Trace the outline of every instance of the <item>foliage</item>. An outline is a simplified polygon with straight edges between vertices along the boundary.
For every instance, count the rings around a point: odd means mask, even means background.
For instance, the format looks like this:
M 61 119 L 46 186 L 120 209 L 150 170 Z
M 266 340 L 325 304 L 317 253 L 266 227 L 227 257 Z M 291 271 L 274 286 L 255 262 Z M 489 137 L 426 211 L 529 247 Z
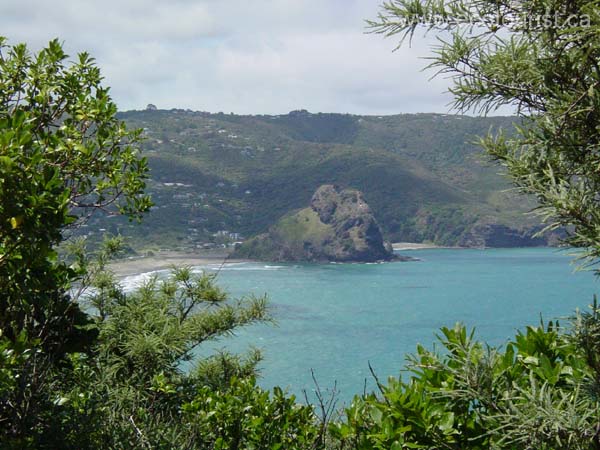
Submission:
M 144 192 L 147 169 L 145 159 L 139 157 L 140 130 L 129 131 L 123 122 L 116 118 L 117 108 L 110 98 L 107 88 L 101 85 L 102 79 L 99 68 L 87 53 L 80 53 L 74 63 L 66 64 L 67 57 L 57 39 L 52 41 L 35 55 L 31 55 L 24 43 L 8 47 L 4 38 L 0 38 L 0 117 L 8 120 L 17 118 L 28 123 L 32 144 L 43 149 L 36 163 L 39 169 L 56 170 L 56 176 L 67 190 L 68 207 L 96 208 L 138 216 L 150 207 L 149 198 Z M 20 144 L 30 146 L 25 141 Z
M 276 389 L 272 397 L 255 385 L 256 365 L 260 360 L 260 355 L 256 350 L 243 357 L 222 353 L 200 360 L 195 367 L 189 367 L 196 348 L 204 342 L 229 335 L 240 326 L 269 319 L 265 298 L 253 298 L 232 302 L 214 283 L 214 276 L 205 274 L 194 276 L 188 268 L 175 269 L 167 280 L 152 278 L 133 293 L 124 293 L 116 286 L 106 290 L 106 267 L 98 279 L 105 288 L 90 292 L 88 300 L 97 312 L 96 321 L 100 333 L 92 358 L 80 355 L 74 362 L 73 380 L 63 386 L 61 405 L 69 419 L 59 434 L 65 447 L 65 435 L 74 449 L 84 445 L 95 448 L 310 448 L 318 433 L 312 407 L 296 405 L 293 398 Z M 79 435 L 85 427 L 89 442 L 84 444 Z
M 305 110 L 292 111 L 287 115 L 281 116 L 278 122 L 282 125 L 283 130 L 293 138 L 302 141 L 325 143 L 334 143 L 351 144 L 356 138 L 359 131 L 359 127 L 356 118 L 349 114 L 339 114 L 325 113 L 312 114 Z
M 250 298 L 233 301 L 215 283 L 215 275 L 195 274 L 188 268 L 173 269 L 172 275 L 164 279 L 151 278 L 133 292 L 123 292 L 106 264 L 120 250 L 120 239 L 109 239 L 95 255 L 85 249 L 82 242 L 72 242 L 73 266 L 86 273 L 85 284 L 77 290 L 80 302 L 85 303 L 98 333 L 89 353 L 70 353 L 64 364 L 51 366 L 43 373 L 47 402 L 37 404 L 37 411 L 44 419 L 18 437 L 2 437 L 0 441 L 9 448 L 211 448 L 312 448 L 323 433 L 311 406 L 297 405 L 295 399 L 275 388 L 272 394 L 257 387 L 254 380 L 261 353 L 254 350 L 242 356 L 222 352 L 198 360 L 194 353 L 200 344 L 228 336 L 241 326 L 270 319 L 264 298 Z M 3 338 L 0 342 L 0 395 L 9 394 L 20 381 L 20 375 L 43 351 L 29 349 L 27 340 L 15 343 Z
M 66 228 L 73 224 L 81 210 L 76 208 L 113 208 L 131 216 L 137 216 L 149 208 L 149 199 L 143 192 L 147 170 L 145 160 L 139 157 L 135 146 L 139 140 L 139 131 L 128 132 L 124 124 L 115 118 L 116 107 L 101 84 L 100 72 L 89 55 L 81 53 L 76 63 L 65 65 L 67 57 L 56 39 L 32 57 L 24 43 L 8 47 L 4 38 L 0 38 L 0 199 L 0 282 L 2 287 L 0 326 L 6 336 L 11 337 L 22 331 L 46 347 L 54 345 L 58 354 L 66 352 L 64 341 L 73 327 L 84 322 L 77 306 L 70 301 L 66 292 L 77 273 L 58 261 L 54 247 L 61 242 Z M 57 328 L 61 335 L 60 339 L 51 335 Z M 63 320 L 49 326 L 50 320 Z
M 598 148 L 600 144 L 598 126 L 600 108 L 598 60 L 600 56 L 600 41 L 598 33 L 600 18 L 596 2 L 588 0 L 579 0 L 567 2 L 548 0 L 517 3 L 504 0 L 471 0 L 451 1 L 393 0 L 384 4 L 379 19 L 370 23 L 374 31 L 390 36 L 411 37 L 418 27 L 444 34 L 432 57 L 431 66 L 454 80 L 451 89 L 458 110 L 477 109 L 488 112 L 507 105 L 515 108 L 524 121 L 513 136 L 490 133 L 479 142 L 491 156 L 506 166 L 511 179 L 521 192 L 534 195 L 539 203 L 539 210 L 551 230 L 565 225 L 570 232 L 565 242 L 572 246 L 586 249 L 584 254 L 592 264 L 600 255 L 600 208 L 598 194 L 600 184 Z
M 418 27 L 445 33 L 434 53 L 432 66 L 454 78 L 455 107 L 466 111 L 476 107 L 487 113 L 501 106 L 515 105 L 524 121 L 513 136 L 490 134 L 480 142 L 488 153 L 505 164 L 514 183 L 524 192 L 536 195 L 551 229 L 566 225 L 571 227 L 567 242 L 576 247 L 586 248 L 589 261 L 597 263 L 600 216 L 598 203 L 597 146 L 597 101 L 598 71 L 597 4 L 590 2 L 516 2 L 482 0 L 450 1 L 394 0 L 384 3 L 379 19 L 370 23 L 376 33 L 411 38 Z M 528 328 L 500 350 L 475 341 L 463 326 L 442 330 L 442 353 L 418 347 L 417 354 L 409 358 L 411 376 L 407 382 L 392 378 L 386 386 L 380 384 L 381 398 L 373 394 L 356 399 L 346 412 L 347 420 L 331 426 L 332 433 L 350 448 L 596 449 L 600 447 L 598 334 L 599 311 L 595 301 L 591 313 L 576 315 L 567 331 L 555 323 Z
M 196 368 L 189 368 L 195 349 L 204 342 L 228 336 L 241 326 L 270 319 L 264 297 L 233 301 L 215 285 L 213 275 L 195 276 L 189 268 L 176 269 L 168 280 L 151 279 L 132 294 L 123 292 L 106 263 L 123 249 L 121 238 L 108 239 L 92 255 L 81 240 L 71 240 L 67 246 L 70 257 L 63 260 L 56 248 L 95 209 L 137 217 L 152 205 L 144 190 L 148 167 L 139 154 L 140 131 L 128 131 L 120 120 L 92 58 L 83 53 L 71 64 L 56 40 L 33 56 L 23 44 L 9 46 L 0 38 L 0 318 L 0 447 L 5 448 L 241 448 L 247 445 L 277 448 L 309 448 L 318 434 L 311 407 L 295 405 L 295 400 L 277 389 L 272 397 L 256 386 L 253 379 L 261 355 L 257 350 L 243 356 L 222 353 L 200 360 Z
M 57 367 L 67 364 L 67 354 L 89 350 L 96 334 L 89 319 L 69 295 L 70 284 L 82 275 L 59 260 L 56 249 L 68 228 L 74 225 L 78 217 L 94 208 L 109 209 L 135 217 L 149 208 L 149 198 L 143 194 L 147 172 L 145 160 L 138 155 L 139 132 L 131 132 L 115 117 L 116 107 L 101 84 L 100 72 L 88 54 L 80 54 L 76 63 L 66 63 L 67 56 L 57 41 L 50 42 L 47 47 L 32 56 L 24 44 L 10 46 L 0 36 L 0 329 L 5 356 L 0 401 L 0 437 L 8 439 L 17 447 L 26 445 L 30 436 L 42 430 L 53 418 L 53 373 Z
M 2 175 L 0 183 L 0 283 L 2 290 L 0 297 L 0 326 L 6 338 L 15 339 L 18 334 L 24 333 L 31 339 L 36 340 L 47 350 L 60 355 L 75 341 L 73 325 L 77 325 L 81 318 L 77 307 L 71 303 L 66 292 L 69 280 L 76 274 L 58 261 L 53 248 L 61 239 L 61 230 L 72 221 L 68 208 L 68 193 L 56 169 L 44 163 L 45 148 L 34 140 L 32 125 L 27 119 L 26 113 L 17 112 L 11 116 L 0 119 Z M 47 326 L 49 321 L 56 321 L 54 328 Z
M 265 298 L 251 298 L 233 303 L 227 300 L 227 295 L 214 284 L 214 276 L 206 274 L 197 277 L 192 275 L 189 268 L 175 269 L 170 279 L 162 281 L 152 278 L 133 293 L 126 294 L 116 289 L 110 294 L 91 295 L 90 303 L 100 314 L 98 318 L 100 331 L 98 349 L 100 359 L 105 366 L 111 368 L 110 373 L 103 371 L 105 376 L 111 376 L 111 384 L 116 385 L 122 382 L 146 383 L 158 374 L 180 374 L 183 363 L 191 361 L 192 351 L 203 342 L 231 334 L 233 330 L 241 326 L 269 319 Z M 193 375 L 203 378 L 204 373 Z M 238 374 L 233 370 L 230 377 Z M 259 358 L 253 357 L 253 361 L 257 362 Z
M 407 381 L 391 377 L 385 386 L 380 384 L 381 396 L 373 394 L 355 398 L 346 411 L 346 420 L 332 425 L 331 432 L 340 440 L 342 448 L 381 449 L 429 448 L 434 449 L 556 449 L 581 449 L 600 448 L 600 442 L 596 430 L 600 423 L 598 397 L 594 391 L 598 385 L 598 366 L 585 357 L 589 351 L 597 357 L 598 333 L 598 311 L 595 307 L 592 314 L 578 315 L 570 329 L 566 330 L 551 322 L 521 332 L 503 349 L 489 347 L 473 339 L 473 333 L 458 325 L 454 329 L 443 328 L 439 341 L 442 345 L 442 352 L 431 351 L 419 346 L 416 354 L 407 358 L 411 375 Z M 593 324 L 595 333 L 589 333 L 589 326 Z
M 319 433 L 312 407 L 298 404 L 294 396 L 286 396 L 280 388 L 274 388 L 272 398 L 269 393 L 256 387 L 253 379 L 247 380 L 234 379 L 227 390 L 212 390 L 208 388 L 202 389 L 194 400 L 183 405 L 184 418 L 186 425 L 190 427 L 194 436 L 195 443 L 199 448 L 226 449 L 314 449 Z

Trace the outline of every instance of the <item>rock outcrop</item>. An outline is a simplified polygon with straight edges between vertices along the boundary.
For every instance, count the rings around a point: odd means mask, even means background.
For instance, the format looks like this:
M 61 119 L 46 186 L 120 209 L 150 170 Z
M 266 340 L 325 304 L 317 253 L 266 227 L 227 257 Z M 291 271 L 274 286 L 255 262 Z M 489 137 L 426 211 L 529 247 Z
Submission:
M 365 262 L 388 261 L 396 258 L 390 245 L 384 241 L 379 226 L 361 192 L 353 189 L 340 189 L 333 185 L 322 185 L 314 194 L 309 207 L 282 218 L 264 234 L 257 236 L 241 245 L 233 256 L 253 259 L 275 261 L 321 261 L 344 262 Z

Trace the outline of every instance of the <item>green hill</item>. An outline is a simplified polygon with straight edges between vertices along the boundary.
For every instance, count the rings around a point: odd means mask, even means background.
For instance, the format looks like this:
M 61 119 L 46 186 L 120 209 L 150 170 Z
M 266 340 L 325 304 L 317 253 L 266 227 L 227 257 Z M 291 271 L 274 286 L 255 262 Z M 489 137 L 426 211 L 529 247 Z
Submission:
M 143 149 L 152 171 L 149 187 L 156 205 L 141 225 L 127 223 L 121 219 L 93 217 L 79 232 L 96 236 L 100 229 L 131 236 L 135 248 L 187 248 L 219 245 L 263 232 L 285 215 L 306 205 L 318 186 L 331 183 L 362 191 L 388 241 L 430 241 L 447 245 L 532 245 L 546 242 L 530 238 L 538 225 L 534 218 L 522 214 L 535 206 L 532 202 L 507 192 L 508 186 L 496 167 L 486 163 L 479 148 L 471 143 L 477 135 L 485 134 L 490 128 L 511 130 L 513 117 L 478 118 L 437 114 L 406 114 L 390 116 L 359 116 L 340 114 L 314 114 L 301 110 L 278 116 L 245 116 L 174 110 L 124 112 L 119 115 L 131 127 L 143 128 L 146 139 Z

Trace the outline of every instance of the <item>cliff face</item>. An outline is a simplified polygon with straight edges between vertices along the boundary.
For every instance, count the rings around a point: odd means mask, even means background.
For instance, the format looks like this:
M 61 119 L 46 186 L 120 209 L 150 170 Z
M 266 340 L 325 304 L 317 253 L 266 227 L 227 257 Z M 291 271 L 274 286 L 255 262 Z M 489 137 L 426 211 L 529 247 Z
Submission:
M 531 247 L 548 245 L 548 240 L 544 237 L 535 237 L 535 230 L 517 230 L 503 225 L 493 224 L 476 224 L 469 232 L 465 234 L 459 242 L 459 245 L 465 247 L 494 247 L 498 248 L 505 247 Z
M 566 237 L 566 231 L 562 229 L 547 232 L 540 236 L 537 234 L 543 227 L 537 226 L 520 229 L 512 228 L 504 225 L 489 223 L 477 223 L 459 239 L 458 245 L 464 247 L 478 247 L 501 248 L 524 247 L 555 246 L 561 245 L 561 241 Z
M 322 185 L 314 194 L 309 207 L 284 217 L 267 232 L 244 243 L 235 253 L 236 257 L 275 261 L 313 261 L 364 262 L 384 261 L 395 259 L 390 245 L 384 242 L 379 226 L 361 192 L 351 189 L 341 190 L 333 185 Z

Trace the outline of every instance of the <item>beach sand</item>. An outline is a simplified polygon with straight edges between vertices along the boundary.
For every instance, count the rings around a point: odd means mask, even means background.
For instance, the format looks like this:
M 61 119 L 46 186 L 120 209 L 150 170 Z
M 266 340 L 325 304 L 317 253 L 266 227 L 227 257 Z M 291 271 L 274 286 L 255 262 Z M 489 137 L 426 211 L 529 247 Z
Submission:
M 228 252 L 204 252 L 192 253 L 172 251 L 166 252 L 160 252 L 152 256 L 136 257 L 118 260 L 110 264 L 109 267 L 120 278 L 132 275 L 160 270 L 169 269 L 175 266 L 191 266 L 214 265 L 225 263 L 233 263 L 248 262 L 248 260 L 236 259 L 228 259 Z M 432 244 L 400 242 L 392 244 L 394 250 L 401 251 L 427 249 L 446 248 Z
M 409 250 L 432 249 L 447 248 L 449 247 L 442 247 L 437 245 L 424 243 L 397 242 L 399 243 L 391 243 L 394 250 L 402 251 Z
M 118 277 L 124 277 L 154 271 L 168 269 L 174 266 L 190 266 L 217 265 L 223 263 L 233 263 L 246 262 L 245 260 L 235 259 L 227 259 L 227 253 L 189 253 L 170 251 L 168 252 L 161 252 L 152 256 L 142 257 L 134 257 L 130 259 L 124 259 L 118 260 L 110 264 L 109 267 Z

